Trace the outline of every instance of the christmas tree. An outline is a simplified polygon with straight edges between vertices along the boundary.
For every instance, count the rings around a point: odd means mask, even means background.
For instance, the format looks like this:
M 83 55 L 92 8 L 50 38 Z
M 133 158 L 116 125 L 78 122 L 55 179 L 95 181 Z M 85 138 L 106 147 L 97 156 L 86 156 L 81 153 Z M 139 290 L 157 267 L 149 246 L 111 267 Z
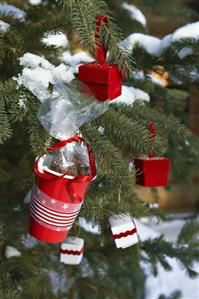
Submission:
M 136 1 L 71 0 L 51 1 L 32 0 L 24 1 L 12 0 L 0 3 L 0 68 L 0 112 L 1 172 L 1 207 L 0 211 L 1 255 L 1 285 L 0 298 L 100 298 L 146 298 L 145 281 L 148 275 L 158 275 L 159 264 L 168 271 L 173 271 L 169 258 L 175 258 L 191 278 L 198 276 L 192 265 L 198 260 L 198 244 L 196 238 L 199 228 L 195 218 L 185 224 L 176 242 L 170 242 L 160 236 L 143 237 L 145 228 L 140 225 L 139 218 L 152 219 L 170 221 L 170 216 L 158 209 L 156 205 L 151 205 L 138 199 L 134 159 L 144 155 L 149 156 L 152 148 L 155 156 L 167 157 L 171 160 L 170 189 L 177 183 L 185 184 L 192 188 L 199 164 L 199 139 L 189 128 L 188 103 L 188 91 L 198 88 L 199 41 L 197 14 L 184 4 L 177 1 L 172 5 L 172 13 L 165 1 L 146 1 L 142 0 Z M 60 263 L 60 245 L 40 242 L 28 235 L 29 205 L 29 194 L 34 178 L 33 166 L 35 157 L 46 153 L 46 148 L 57 142 L 51 132 L 43 127 L 41 118 L 46 108 L 45 103 L 51 101 L 54 94 L 58 92 L 58 98 L 67 98 L 66 92 L 71 94 L 73 98 L 88 100 L 87 96 L 79 91 L 78 74 L 78 66 L 96 60 L 96 20 L 97 16 L 107 16 L 109 21 L 102 23 L 98 33 L 108 53 L 107 61 L 115 63 L 123 76 L 122 94 L 112 101 L 104 103 L 95 101 L 97 111 L 94 118 L 82 122 L 75 134 L 82 136 L 92 149 L 97 165 L 97 178 L 93 181 L 87 194 L 79 216 L 70 231 L 70 235 L 83 238 L 85 242 L 84 258 L 79 265 L 73 266 Z M 117 248 L 112 238 L 108 219 L 112 215 L 130 214 L 136 221 L 139 239 L 139 243 L 124 249 Z M 159 13 L 176 16 L 180 12 L 179 28 L 163 38 L 148 35 L 147 20 L 139 9 L 131 4 L 137 5 L 150 13 L 156 7 Z M 156 137 L 152 140 L 148 126 L 151 122 L 155 124 Z M 180 298 L 179 285 L 174 293 L 168 292 L 170 298 Z M 67 115 L 62 114 L 58 121 L 61 127 L 67 120 Z M 157 190 L 153 188 L 150 195 L 158 202 Z M 158 298 L 167 298 L 164 294 Z

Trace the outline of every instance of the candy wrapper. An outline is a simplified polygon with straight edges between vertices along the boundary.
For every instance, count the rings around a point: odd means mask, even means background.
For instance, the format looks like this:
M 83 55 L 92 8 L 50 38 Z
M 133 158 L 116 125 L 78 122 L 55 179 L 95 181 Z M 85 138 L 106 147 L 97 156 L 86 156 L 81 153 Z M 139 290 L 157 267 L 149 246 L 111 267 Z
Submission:
M 108 102 L 100 103 L 95 98 L 90 95 L 84 95 L 78 90 L 81 89 L 78 85 L 71 84 L 70 86 L 60 82 L 54 85 L 52 93 L 50 98 L 43 103 L 40 107 L 38 113 L 38 117 L 44 128 L 48 131 L 50 135 L 60 140 L 66 139 L 72 136 L 79 129 L 81 125 L 98 117 L 105 112 L 108 108 Z

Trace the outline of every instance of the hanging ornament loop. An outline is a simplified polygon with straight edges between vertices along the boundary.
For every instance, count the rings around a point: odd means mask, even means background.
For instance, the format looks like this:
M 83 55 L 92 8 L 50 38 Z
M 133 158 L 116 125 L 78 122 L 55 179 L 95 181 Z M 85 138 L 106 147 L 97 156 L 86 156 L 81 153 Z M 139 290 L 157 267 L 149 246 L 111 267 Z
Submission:
M 95 38 L 96 40 L 96 57 L 98 61 L 99 64 L 105 64 L 106 61 L 107 49 L 106 49 L 100 36 L 101 32 L 102 24 L 105 23 L 108 27 L 108 21 L 109 23 L 108 17 L 103 15 L 101 15 L 97 17 L 96 26 Z
M 156 133 L 155 128 L 155 126 L 153 122 L 150 122 L 148 127 L 149 129 L 150 138 L 151 142 L 151 146 L 149 156 L 151 158 L 155 156 L 154 153 L 154 145 Z

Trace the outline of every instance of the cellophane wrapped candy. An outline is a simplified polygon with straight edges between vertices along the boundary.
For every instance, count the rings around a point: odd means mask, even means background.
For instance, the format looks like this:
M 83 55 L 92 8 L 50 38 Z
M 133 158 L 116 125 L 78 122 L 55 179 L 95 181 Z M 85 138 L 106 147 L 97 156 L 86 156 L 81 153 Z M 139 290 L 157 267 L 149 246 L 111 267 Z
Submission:
M 50 98 L 45 101 L 40 107 L 38 113 L 38 117 L 43 126 L 48 131 L 50 135 L 60 140 L 64 140 L 74 135 L 75 132 L 85 123 L 94 119 L 98 117 L 105 112 L 108 108 L 108 103 L 106 102 L 101 103 L 92 96 L 82 94 L 79 90 L 79 84 L 73 84 L 67 85 L 61 82 L 54 84 L 52 93 Z

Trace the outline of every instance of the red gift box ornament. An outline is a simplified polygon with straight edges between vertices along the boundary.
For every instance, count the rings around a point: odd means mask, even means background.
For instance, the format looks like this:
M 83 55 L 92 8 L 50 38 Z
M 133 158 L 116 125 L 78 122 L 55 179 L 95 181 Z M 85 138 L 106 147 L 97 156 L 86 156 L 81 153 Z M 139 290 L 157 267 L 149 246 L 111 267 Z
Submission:
M 143 157 L 135 159 L 134 162 L 136 173 L 136 183 L 143 186 L 148 187 L 153 187 L 168 186 L 168 178 L 170 167 L 170 161 L 168 158 L 160 157 L 155 157 L 154 154 L 154 142 L 156 133 L 155 132 L 155 127 L 153 122 L 149 122 L 149 129 L 151 141 L 151 147 L 149 157 Z
M 63 174 L 55 175 L 57 173 L 52 171 L 50 172 L 43 169 L 40 164 L 44 156 L 37 158 L 34 166 L 35 178 L 35 185 L 32 191 L 30 206 L 30 218 L 29 233 L 38 240 L 45 242 L 56 243 L 62 242 L 67 238 L 68 233 L 80 211 L 84 198 L 92 180 L 96 177 L 96 167 L 94 157 L 89 145 L 84 143 L 86 146 L 89 168 L 89 172 L 85 174 L 79 174 L 74 177 Z M 70 143 L 75 142 L 79 143 L 84 142 L 83 138 L 75 136 L 67 140 L 61 141 L 47 150 L 50 153 L 61 149 Z
M 108 16 L 98 16 L 96 24 L 96 32 L 95 36 L 96 40 L 96 57 L 98 62 L 91 63 L 80 65 L 79 70 L 78 79 L 84 83 L 82 90 L 85 93 L 94 94 L 96 98 L 100 101 L 112 100 L 117 97 L 121 95 L 122 81 L 122 75 L 118 68 L 117 64 L 111 63 L 106 63 L 106 56 L 107 52 L 101 39 L 100 38 L 100 33 L 103 22 L 108 26 Z

